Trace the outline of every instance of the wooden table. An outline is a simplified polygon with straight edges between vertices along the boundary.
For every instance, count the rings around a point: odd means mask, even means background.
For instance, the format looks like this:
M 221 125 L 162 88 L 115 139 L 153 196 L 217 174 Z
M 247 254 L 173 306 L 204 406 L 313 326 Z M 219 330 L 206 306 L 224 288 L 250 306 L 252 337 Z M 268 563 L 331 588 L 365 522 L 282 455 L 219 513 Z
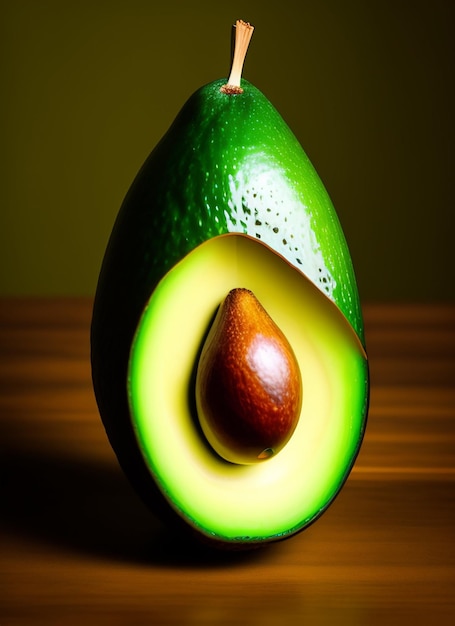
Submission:
M 305 532 L 270 549 L 242 555 L 209 554 L 183 545 L 170 535 L 136 497 L 120 470 L 101 426 L 91 388 L 88 333 L 91 311 L 91 300 L 1 300 L 0 304 L 0 442 L 1 484 L 0 625 L 86 626 L 185 625 L 246 625 L 343 624 L 367 626 L 398 624 L 455 624 L 455 306 L 365 305 L 365 313 L 372 379 L 371 409 L 367 434 L 358 461 L 344 489 L 325 515 Z

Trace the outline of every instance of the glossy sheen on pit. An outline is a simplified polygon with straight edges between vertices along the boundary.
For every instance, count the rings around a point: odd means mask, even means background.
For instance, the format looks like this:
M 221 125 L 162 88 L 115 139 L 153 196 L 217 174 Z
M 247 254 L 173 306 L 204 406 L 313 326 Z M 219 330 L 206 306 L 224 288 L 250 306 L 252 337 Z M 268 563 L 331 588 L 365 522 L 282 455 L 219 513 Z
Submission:
M 230 462 L 244 464 L 261 462 L 277 454 L 286 444 L 292 435 L 298 422 L 302 401 L 302 389 L 300 369 L 291 346 L 283 333 L 274 322 L 251 291 L 247 289 L 238 288 L 231 290 L 221 305 L 202 350 L 196 380 L 196 399 L 199 419 L 203 430 L 209 442 L 217 453 Z

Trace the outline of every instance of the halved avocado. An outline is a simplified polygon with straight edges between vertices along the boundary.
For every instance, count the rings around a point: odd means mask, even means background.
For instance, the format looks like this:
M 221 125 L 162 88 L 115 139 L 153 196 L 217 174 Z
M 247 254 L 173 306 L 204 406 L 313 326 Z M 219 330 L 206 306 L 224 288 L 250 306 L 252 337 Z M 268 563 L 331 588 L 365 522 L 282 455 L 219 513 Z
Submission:
M 334 303 L 303 274 L 265 244 L 246 235 L 228 234 L 213 238 L 195 248 L 166 274 L 153 292 L 140 319 L 132 344 L 128 366 L 128 400 L 132 423 L 142 455 L 151 477 L 170 506 L 186 524 L 204 538 L 226 545 L 254 545 L 285 538 L 303 529 L 324 511 L 342 487 L 358 453 L 365 428 L 368 399 L 368 369 L 365 351 L 355 331 Z M 239 287 L 250 289 L 285 334 L 295 352 L 302 375 L 303 399 L 299 422 L 289 442 L 276 456 L 256 465 L 237 465 L 220 458 L 207 442 L 198 424 L 194 398 L 195 373 L 201 348 L 217 308 L 230 290 Z

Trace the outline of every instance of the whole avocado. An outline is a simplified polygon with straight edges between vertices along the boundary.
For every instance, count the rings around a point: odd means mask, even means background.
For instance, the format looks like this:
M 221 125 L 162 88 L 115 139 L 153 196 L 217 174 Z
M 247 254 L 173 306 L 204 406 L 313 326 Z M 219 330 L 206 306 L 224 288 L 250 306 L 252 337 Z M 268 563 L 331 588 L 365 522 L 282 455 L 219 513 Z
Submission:
M 230 93 L 223 90 L 226 79 L 215 81 L 197 90 L 185 104 L 172 125 L 141 168 L 125 198 L 116 220 L 103 261 L 95 298 L 91 330 L 91 356 L 93 384 L 100 413 L 109 439 L 123 469 L 145 502 L 165 517 L 187 527 L 176 507 L 171 507 L 139 446 L 128 392 L 131 352 L 140 321 L 158 285 L 174 268 L 206 242 L 231 234 L 246 236 L 267 247 L 316 287 L 322 298 L 338 309 L 358 341 L 364 375 L 359 384 L 362 396 L 357 443 L 349 463 L 350 468 L 359 449 L 365 426 L 367 408 L 368 382 L 361 308 L 349 251 L 339 222 L 327 192 L 301 146 L 275 108 L 257 88 L 242 78 L 240 90 Z M 258 542 L 238 540 L 229 546 Z M 346 467 L 340 485 L 347 475 Z

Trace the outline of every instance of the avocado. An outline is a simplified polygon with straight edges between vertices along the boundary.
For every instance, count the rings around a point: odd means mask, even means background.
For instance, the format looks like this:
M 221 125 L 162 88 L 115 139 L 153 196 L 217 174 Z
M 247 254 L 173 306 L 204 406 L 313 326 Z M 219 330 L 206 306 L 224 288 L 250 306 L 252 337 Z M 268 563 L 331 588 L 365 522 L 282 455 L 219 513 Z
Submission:
M 174 123 L 149 156 L 130 187 L 118 215 L 103 259 L 94 304 L 91 331 L 91 356 L 94 391 L 107 435 L 124 471 L 145 502 L 164 519 L 214 545 L 231 548 L 253 547 L 291 536 L 316 519 L 330 504 L 349 474 L 361 445 L 367 417 L 369 380 L 361 307 L 348 248 L 330 198 L 304 151 L 278 112 L 259 90 L 242 78 L 241 84 L 226 90 L 226 80 L 217 80 L 197 90 L 185 104 Z M 301 377 L 301 402 L 287 439 L 277 454 L 265 454 L 260 463 L 242 463 L 220 454 L 204 427 L 197 370 L 218 311 L 231 291 L 239 289 L 251 291 L 291 345 Z M 237 22 L 237 32 L 251 26 Z

